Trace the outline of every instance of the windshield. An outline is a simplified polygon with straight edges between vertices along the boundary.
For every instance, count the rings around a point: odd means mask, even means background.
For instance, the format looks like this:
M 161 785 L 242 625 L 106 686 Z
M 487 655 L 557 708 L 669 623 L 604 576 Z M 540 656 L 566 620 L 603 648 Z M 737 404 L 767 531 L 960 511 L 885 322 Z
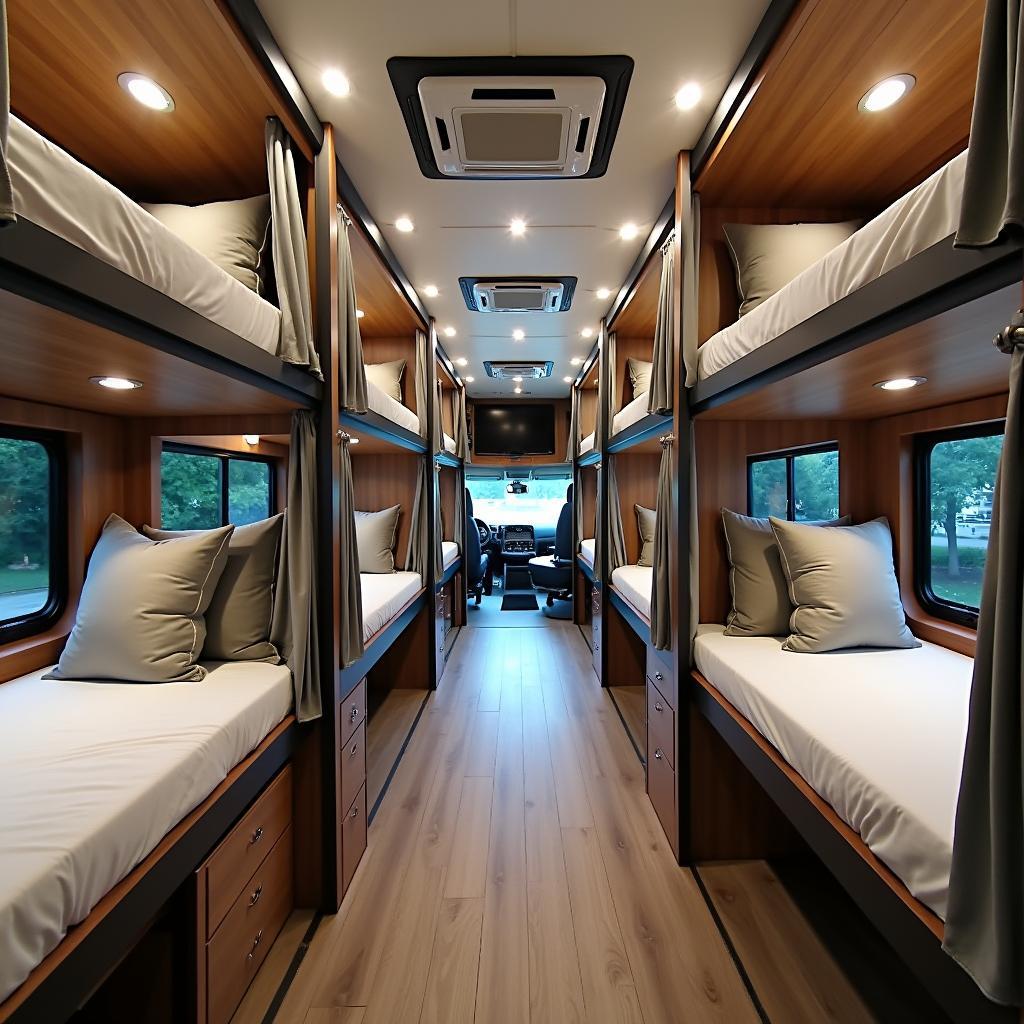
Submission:
M 522 524 L 537 527 L 554 527 L 566 498 L 566 492 L 571 479 L 570 474 L 560 478 L 539 480 L 523 480 L 529 491 L 525 494 L 510 494 L 505 491 L 511 480 L 467 479 L 466 484 L 473 498 L 474 515 L 492 525 Z

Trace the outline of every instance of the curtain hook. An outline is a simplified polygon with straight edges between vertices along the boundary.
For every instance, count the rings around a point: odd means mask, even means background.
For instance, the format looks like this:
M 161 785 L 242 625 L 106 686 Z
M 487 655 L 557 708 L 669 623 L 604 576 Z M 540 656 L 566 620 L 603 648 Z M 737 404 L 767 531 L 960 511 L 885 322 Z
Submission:
M 663 450 L 674 444 L 675 438 L 674 434 L 667 434 L 659 438 L 659 443 Z
M 339 443 L 347 445 L 352 441 L 351 435 L 344 430 L 339 428 L 336 434 Z

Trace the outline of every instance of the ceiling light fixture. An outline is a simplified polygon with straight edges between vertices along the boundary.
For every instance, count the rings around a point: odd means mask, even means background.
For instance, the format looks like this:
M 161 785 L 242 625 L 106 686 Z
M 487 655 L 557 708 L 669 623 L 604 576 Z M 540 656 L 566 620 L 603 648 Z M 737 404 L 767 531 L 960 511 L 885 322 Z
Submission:
M 879 382 L 874 385 L 877 388 L 887 391 L 899 391 L 908 390 L 926 383 L 927 377 L 915 376 L 913 377 L 905 377 L 895 378 Z
M 139 389 L 143 387 L 142 382 L 132 379 L 114 376 L 94 376 L 89 378 L 91 382 L 109 390 L 124 391 Z
M 172 112 L 175 106 L 173 98 L 164 88 L 150 78 L 146 76 L 132 72 L 126 72 L 119 75 L 117 79 L 119 85 L 139 103 L 154 111 L 163 112 Z
M 414 223 L 408 216 L 404 215 L 396 219 L 394 225 L 399 232 L 406 233 L 411 233 L 414 229 Z
M 513 340 L 518 341 L 523 341 L 525 338 L 525 331 L 519 328 L 517 328 L 512 331 L 512 336 Z
M 458 366 L 463 367 L 468 365 L 468 359 L 465 357 L 458 357 L 455 361 Z
M 908 74 L 901 74 L 887 78 L 873 86 L 859 101 L 858 109 L 865 112 L 876 112 L 889 108 L 904 98 L 916 83 L 915 77 Z
M 443 331 L 444 335 L 450 338 L 455 337 L 457 333 L 456 329 L 452 326 L 446 326 Z
M 242 437 L 244 443 L 249 446 L 252 447 L 258 446 L 260 442 L 260 435 L 256 434 L 244 434 Z
M 521 394 L 522 392 L 522 388 L 518 386 L 517 385 L 514 389 L 514 393 L 517 394 Z
M 465 383 L 473 383 L 475 379 L 473 376 L 468 375 L 463 378 L 463 379 Z
M 573 357 L 570 361 L 572 366 L 577 366 L 582 363 L 582 359 L 579 357 Z
M 321 79 L 323 85 L 331 95 L 341 98 L 348 96 L 351 88 L 349 79 L 344 73 L 335 68 L 331 68 L 324 71 Z
M 356 312 L 357 319 L 361 319 L 365 317 L 365 313 L 362 309 L 357 309 Z
M 596 297 L 600 300 L 605 300 L 609 298 L 611 294 L 611 290 L 603 287 L 596 290 Z
M 572 383 L 573 379 L 575 379 L 570 376 L 564 376 L 563 378 L 563 382 L 568 383 Z
M 619 235 L 622 240 L 626 241 L 630 241 L 636 238 L 639 232 L 638 226 L 632 222 L 626 222 L 619 230 Z
M 436 298 L 439 294 L 439 290 L 436 285 L 431 284 L 425 286 L 423 290 L 427 298 Z
M 582 329 L 580 333 L 584 339 L 589 339 L 593 334 L 593 328 L 588 326 Z
M 357 445 L 360 443 L 360 439 L 358 437 L 350 436 L 347 443 L 351 445 Z
M 693 109 L 699 102 L 702 96 L 702 90 L 700 85 L 691 81 L 679 88 L 674 97 L 674 101 L 677 108 L 685 111 Z
M 508 226 L 511 234 L 516 237 L 520 237 L 525 234 L 527 225 L 525 221 L 521 218 L 513 218 Z
M 523 382 L 523 377 L 521 376 L 515 376 L 512 378 L 513 382 L 518 384 Z

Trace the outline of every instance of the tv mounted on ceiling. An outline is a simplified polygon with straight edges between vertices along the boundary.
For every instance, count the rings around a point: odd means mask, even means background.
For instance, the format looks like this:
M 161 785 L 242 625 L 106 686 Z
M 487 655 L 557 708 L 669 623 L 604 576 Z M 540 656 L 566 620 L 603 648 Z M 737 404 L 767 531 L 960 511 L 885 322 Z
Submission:
M 524 403 L 499 404 L 476 402 L 475 407 L 474 453 L 480 455 L 503 456 L 553 455 L 555 451 L 555 423 L 554 406 L 549 403 L 542 404 Z

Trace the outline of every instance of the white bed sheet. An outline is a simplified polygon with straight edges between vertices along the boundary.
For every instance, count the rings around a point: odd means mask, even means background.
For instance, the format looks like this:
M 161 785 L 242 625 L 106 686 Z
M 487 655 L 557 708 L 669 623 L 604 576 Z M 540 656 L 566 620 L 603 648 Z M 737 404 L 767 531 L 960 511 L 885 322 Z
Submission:
M 42 680 L 45 669 L 0 685 L 0 1000 L 4 999 L 60 941 L 69 927 L 82 921 L 99 900 L 152 851 L 159 841 L 227 776 L 292 709 L 292 679 L 287 667 L 254 662 L 216 664 L 202 682 L 145 684 Z
M 364 642 L 390 622 L 401 610 L 423 587 L 421 575 L 413 572 L 398 571 L 391 573 L 361 573 L 361 586 L 363 617 L 363 638 Z
M 643 392 L 613 416 L 612 431 L 613 436 L 619 433 L 648 415 L 648 392 Z
M 19 218 L 34 223 L 270 353 L 278 353 L 281 311 L 211 262 L 111 184 L 12 115 L 9 134 L 8 163 Z
M 703 380 L 746 355 L 954 233 L 958 224 L 966 158 L 965 152 L 957 156 L 745 316 L 711 337 L 698 351 L 698 375 Z
M 651 609 L 651 597 L 653 585 L 653 568 L 648 566 L 626 565 L 613 570 L 611 578 L 612 587 L 624 597 L 630 605 L 644 616 L 649 622 Z
M 719 625 L 700 625 L 694 657 L 701 672 L 755 727 L 924 904 L 945 918 L 955 816 L 967 726 L 973 660 L 929 643 L 911 650 L 857 650 L 819 654 L 797 654 L 783 651 L 781 638 L 725 637 Z
M 456 454 L 456 443 L 454 439 L 446 433 L 443 433 L 443 447 L 445 451 L 451 454 Z
M 596 434 L 593 432 L 581 440 L 579 447 L 579 455 L 582 455 L 594 449 Z
M 580 555 L 592 568 L 594 564 L 596 544 L 596 539 L 583 539 L 580 544 Z
M 393 398 L 372 382 L 367 380 L 367 405 L 369 410 L 374 412 L 414 433 L 419 435 L 419 420 L 417 414 Z
M 460 556 L 460 551 L 458 543 L 451 541 L 443 541 L 441 545 L 443 558 L 442 563 L 444 569 L 446 569 L 454 563 Z

